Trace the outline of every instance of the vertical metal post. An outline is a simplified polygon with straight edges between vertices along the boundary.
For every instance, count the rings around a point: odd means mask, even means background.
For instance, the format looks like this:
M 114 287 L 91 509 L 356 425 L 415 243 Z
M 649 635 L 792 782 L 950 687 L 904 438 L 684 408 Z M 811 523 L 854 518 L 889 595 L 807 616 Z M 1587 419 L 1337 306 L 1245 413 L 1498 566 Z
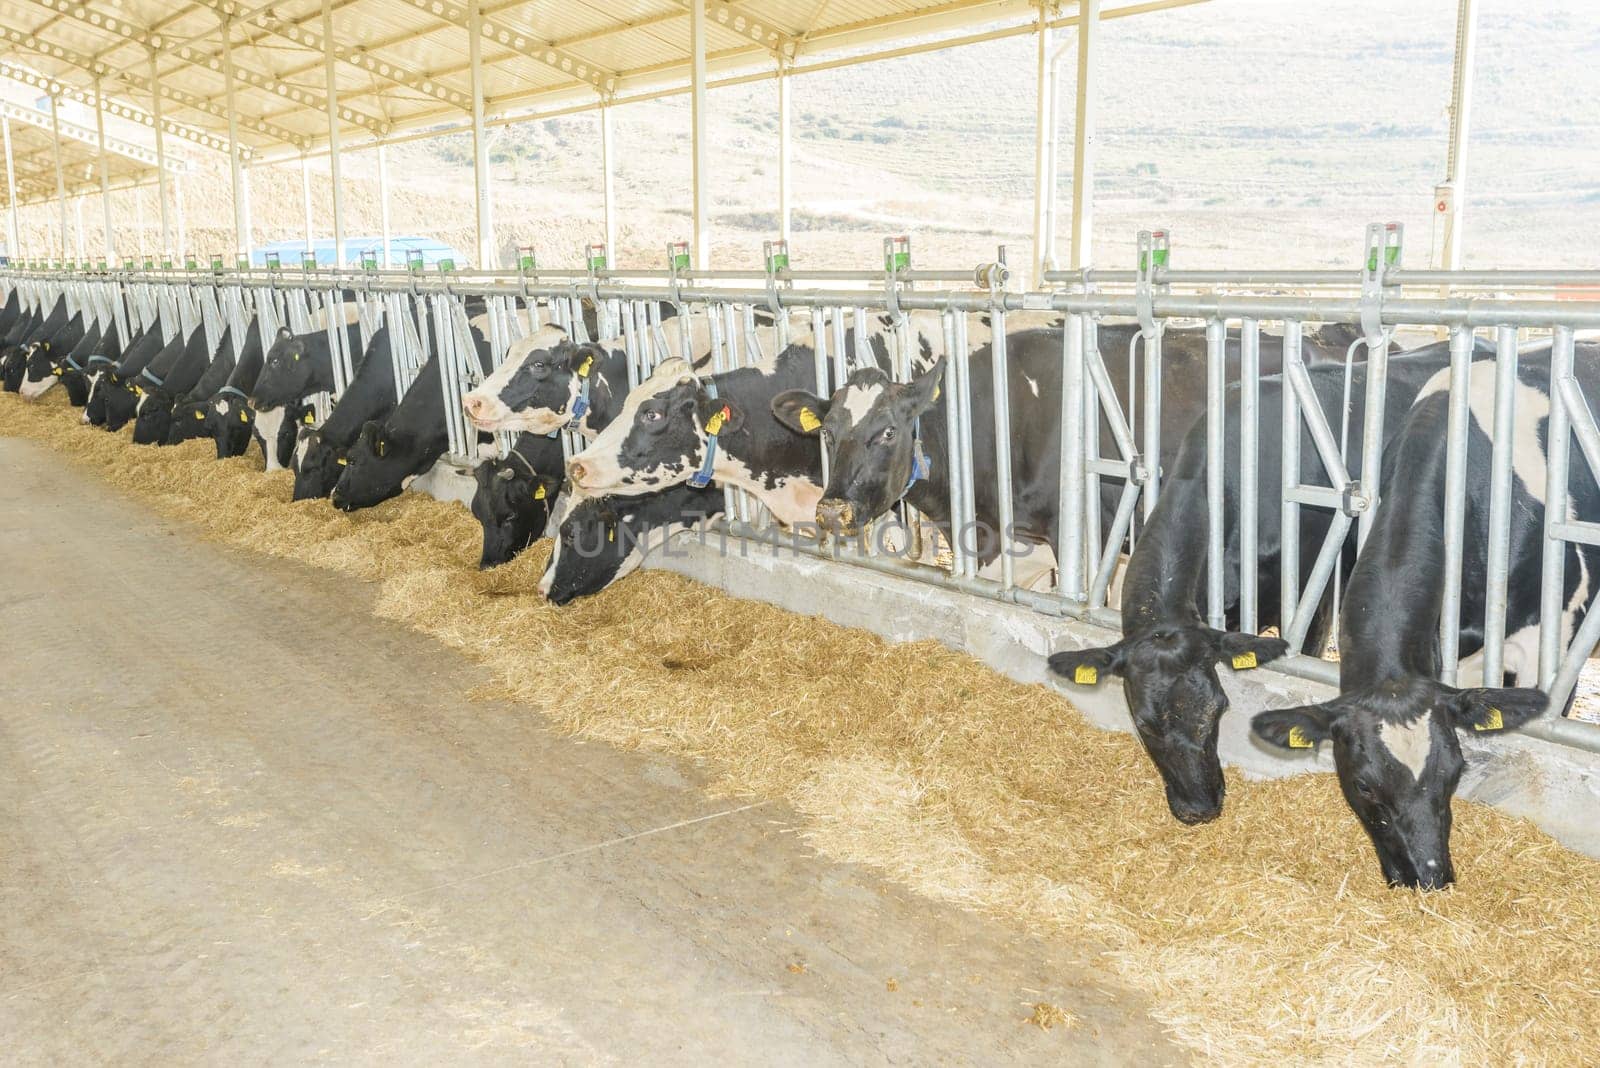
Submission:
M 345 251 L 340 156 L 341 149 L 340 128 L 340 114 L 337 85 L 337 63 L 334 51 L 334 32 L 331 0 L 322 0 L 322 28 L 325 63 L 326 99 L 329 127 L 329 162 L 331 185 L 331 206 L 334 247 L 334 266 L 341 269 L 346 263 Z
M 1048 205 L 1055 195 L 1055 172 L 1052 165 L 1052 153 L 1056 130 L 1054 62 L 1051 50 L 1052 32 L 1049 25 L 1049 5 L 1041 0 L 1038 6 L 1038 19 L 1036 33 L 1037 80 L 1036 101 L 1036 154 L 1032 284 L 1036 289 L 1042 286 L 1048 258 L 1048 240 L 1047 225 Z
M 60 256 L 63 260 L 67 258 L 68 238 L 68 220 L 61 146 L 61 134 L 59 116 L 59 96 L 51 95 L 51 112 L 54 137 L 54 160 L 56 176 L 60 231 Z
M 74 231 L 75 251 L 76 259 L 81 262 L 87 261 L 83 215 L 83 199 L 82 195 L 73 197 L 74 218 L 75 224 Z
M 1207 402 L 1206 429 L 1207 459 L 1206 478 L 1208 509 L 1207 542 L 1207 620 L 1212 627 L 1223 628 L 1225 620 L 1223 559 L 1224 531 L 1224 413 L 1226 358 L 1226 323 L 1219 319 L 1211 319 L 1206 324 L 1207 358 Z
M 219 22 L 223 53 L 222 62 L 225 85 L 225 100 L 228 113 L 228 135 L 230 174 L 233 193 L 236 249 L 247 249 L 249 242 L 245 211 L 243 182 L 238 140 L 237 110 L 235 99 L 235 79 L 231 45 L 231 16 L 224 15 Z
M 174 200 L 176 223 L 176 253 L 178 262 L 182 262 L 186 252 L 186 221 L 185 217 L 182 172 L 174 176 Z
M 1095 158 L 1095 113 L 1098 91 L 1097 48 L 1101 0 L 1079 0 L 1077 87 L 1073 183 L 1072 251 L 1071 266 L 1075 270 L 1087 266 L 1092 259 L 1093 193 Z
M 378 178 L 380 205 L 382 252 L 382 266 L 386 269 L 391 266 L 391 229 L 386 144 L 379 143 L 377 150 Z
M 1447 270 L 1459 269 L 1462 257 L 1463 218 L 1466 194 L 1467 154 L 1475 48 L 1477 0 L 1459 0 L 1455 45 L 1445 186 L 1436 198 L 1436 210 L 1442 208 L 1442 230 L 1438 265 Z
M 788 59 L 779 60 L 778 82 L 778 181 L 779 237 L 786 242 L 791 236 L 792 204 L 792 151 L 791 138 L 792 86 L 788 72 Z
M 613 146 L 611 108 L 603 105 L 599 110 L 599 119 L 603 204 L 603 239 L 612 264 L 616 263 L 619 258 L 615 243 L 615 183 L 613 169 Z
M 475 211 L 478 252 L 477 259 L 479 268 L 492 269 L 496 266 L 496 257 L 491 208 L 491 190 L 487 135 L 484 128 L 485 110 L 481 67 L 482 55 L 482 18 L 480 0 L 468 0 L 468 21 L 471 97 L 471 122 L 472 126 Z
M 1470 419 L 1470 384 L 1473 332 L 1469 327 L 1455 326 L 1450 331 L 1451 368 L 1447 426 L 1443 537 L 1444 565 L 1442 599 L 1439 623 L 1440 680 L 1448 685 L 1455 685 L 1458 665 L 1467 450 Z
M 8 117 L 0 116 L 0 130 L 3 134 L 8 202 L 9 235 L 8 250 L 13 261 L 21 257 L 20 235 L 21 231 L 18 204 L 18 188 L 15 180 L 13 151 L 10 122 Z
M 94 90 L 96 106 L 97 160 L 101 199 L 104 249 L 108 265 L 115 264 L 114 234 L 109 183 L 109 157 L 106 145 L 104 118 L 105 104 L 101 79 L 97 76 L 94 81 Z
M 149 79 L 151 91 L 154 145 L 157 161 L 157 191 L 161 220 L 161 238 L 157 254 L 172 247 L 173 237 L 169 206 L 166 158 L 164 148 L 164 134 L 157 54 L 153 49 L 149 60 L 150 70 Z
M 996 458 L 996 480 L 998 495 L 998 540 L 1000 552 L 1000 583 L 1003 589 L 1013 588 L 1015 562 L 1012 551 L 1014 500 L 1012 478 L 1012 446 L 1010 426 L 1008 357 L 1005 324 L 1006 313 L 1002 306 L 996 305 L 991 312 L 992 322 L 991 356 Z
M 238 251 L 243 252 L 248 258 L 253 252 L 253 222 L 251 204 L 251 190 L 248 169 L 241 166 L 240 186 L 242 197 L 242 240 Z
M 1085 495 L 1084 378 L 1084 332 L 1080 314 L 1069 313 L 1064 324 L 1062 387 L 1059 417 L 1060 437 L 1060 479 L 1057 522 L 1058 592 L 1067 598 L 1080 599 L 1085 594 L 1083 548 Z
M 1259 471 L 1258 422 L 1260 375 L 1260 333 L 1258 320 L 1246 319 L 1241 322 L 1241 347 L 1239 438 L 1240 444 L 1239 557 L 1239 631 L 1251 635 L 1257 632 L 1258 528 Z
M 1568 520 L 1570 432 L 1570 415 L 1558 384 L 1572 373 L 1574 337 L 1572 327 L 1559 326 L 1554 329 L 1550 365 L 1551 399 L 1546 438 L 1546 473 L 1544 535 L 1541 580 L 1541 599 L 1538 686 L 1548 691 L 1555 679 L 1563 653 L 1561 629 L 1565 597 L 1565 557 L 1568 544 L 1557 531 Z
M 1490 497 L 1483 653 L 1484 686 L 1499 686 L 1504 674 L 1504 652 L 1509 564 L 1509 537 L 1515 422 L 1515 400 L 1518 368 L 1517 331 L 1512 327 L 1500 327 L 1497 331 L 1496 344 L 1494 420 L 1490 480 Z
M 1282 340 L 1282 364 L 1285 372 L 1280 378 L 1281 430 L 1280 524 L 1281 538 L 1280 558 L 1281 564 L 1279 618 L 1280 635 L 1286 638 L 1297 610 L 1300 575 L 1299 506 L 1293 498 L 1299 487 L 1301 467 L 1300 456 L 1301 434 L 1298 397 L 1290 382 L 1290 364 L 1299 362 L 1302 352 L 1302 327 L 1300 321 L 1284 321 Z M 1322 650 L 1312 650 L 1310 655 L 1321 656 Z M 1291 647 L 1291 654 L 1301 650 Z
M 311 180 L 308 157 L 302 153 L 301 160 L 303 208 L 304 216 L 305 242 L 308 250 L 313 247 L 314 239 Z
M 710 267 L 708 166 L 706 128 L 707 124 L 706 80 L 706 0 L 689 0 L 690 15 L 691 85 L 692 210 L 694 257 L 695 266 L 702 269 Z

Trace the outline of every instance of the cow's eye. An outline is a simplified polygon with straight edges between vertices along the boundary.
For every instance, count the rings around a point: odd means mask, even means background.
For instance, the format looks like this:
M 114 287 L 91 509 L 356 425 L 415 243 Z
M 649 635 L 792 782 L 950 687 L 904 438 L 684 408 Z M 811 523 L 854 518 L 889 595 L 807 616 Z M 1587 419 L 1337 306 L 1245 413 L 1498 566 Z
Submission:
M 1362 779 L 1356 779 L 1354 785 L 1357 793 L 1366 800 L 1376 800 L 1377 796 L 1377 788 L 1371 783 Z
M 894 441 L 896 436 L 896 428 L 892 426 L 886 428 L 879 434 L 879 442 L 884 444 Z
M 663 417 L 663 412 L 657 409 L 647 409 L 642 412 L 642 419 L 648 423 L 655 423 L 660 421 Z

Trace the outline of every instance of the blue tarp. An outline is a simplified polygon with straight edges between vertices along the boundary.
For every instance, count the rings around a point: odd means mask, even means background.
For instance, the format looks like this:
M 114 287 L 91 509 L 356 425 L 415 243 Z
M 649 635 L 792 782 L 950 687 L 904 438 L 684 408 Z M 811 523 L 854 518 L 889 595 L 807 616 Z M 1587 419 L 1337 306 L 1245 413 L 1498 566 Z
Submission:
M 453 259 L 457 267 L 469 266 L 465 257 L 454 248 L 438 240 L 410 235 L 390 237 L 391 266 L 399 268 L 405 265 L 408 251 L 421 251 L 426 266 L 434 267 L 440 259 Z M 252 251 L 252 266 L 266 267 L 268 252 L 278 252 L 282 265 L 298 267 L 308 246 L 302 239 L 269 243 L 258 246 Z M 357 266 L 364 251 L 372 251 L 381 260 L 382 236 L 346 236 L 345 243 L 346 266 Z M 335 264 L 335 244 L 332 238 L 315 241 L 312 246 L 319 266 L 330 267 Z

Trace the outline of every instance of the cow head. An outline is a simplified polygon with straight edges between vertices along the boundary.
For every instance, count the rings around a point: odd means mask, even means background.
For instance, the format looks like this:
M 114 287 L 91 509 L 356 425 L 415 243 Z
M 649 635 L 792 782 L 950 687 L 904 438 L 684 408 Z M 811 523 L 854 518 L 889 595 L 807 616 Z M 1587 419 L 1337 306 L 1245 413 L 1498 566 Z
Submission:
M 196 438 L 213 436 L 208 421 L 210 406 L 206 400 L 195 400 L 181 403 L 175 406 L 169 428 L 163 444 L 171 446 Z
M 503 363 L 483 383 L 463 396 L 463 406 L 470 420 L 482 431 L 521 431 L 547 435 L 568 424 L 586 378 L 594 385 L 592 376 L 606 356 L 605 348 L 596 343 L 574 344 L 560 328 L 547 327 L 513 345 Z
M 218 460 L 244 455 L 253 439 L 254 409 L 236 392 L 219 395 L 210 402 L 211 410 L 207 417 L 207 423 L 211 430 Z
M 663 361 L 646 381 L 629 393 L 618 417 L 569 463 L 568 472 L 574 486 L 590 496 L 601 494 L 640 495 L 689 481 L 702 464 L 708 441 L 708 425 L 720 433 L 737 432 L 744 424 L 744 412 L 731 398 L 713 398 L 685 360 L 675 358 Z
M 68 366 L 63 368 L 60 378 L 61 383 L 67 394 L 69 402 L 72 406 L 82 408 L 87 404 L 90 382 L 88 374 L 84 371 Z
M 132 440 L 137 444 L 159 444 L 166 440 L 173 423 L 173 398 L 163 392 L 146 392 L 138 405 Z
M 374 506 L 399 495 L 403 491 L 406 478 L 411 474 L 412 458 L 416 450 L 411 432 L 396 428 L 390 428 L 377 421 L 368 421 L 347 455 L 341 474 L 330 494 L 332 505 L 347 512 Z
M 1331 739 L 1341 790 L 1374 844 L 1384 877 L 1391 886 L 1437 890 L 1453 883 L 1455 876 L 1450 852 L 1451 800 L 1465 764 L 1455 732 L 1468 731 L 1481 736 L 1518 728 L 1543 712 L 1548 700 L 1541 691 L 1523 688 L 1457 689 L 1420 676 L 1408 676 L 1353 691 L 1326 703 L 1259 713 L 1252 721 L 1253 732 L 1264 741 L 1287 750 L 1313 750 L 1320 742 Z
M 251 392 L 251 402 L 258 410 L 267 410 L 284 406 L 298 400 L 313 391 L 314 370 L 307 351 L 306 335 L 295 335 L 287 328 L 280 328 L 263 361 L 263 366 Z
M 343 451 L 324 439 L 321 429 L 302 424 L 298 428 L 293 460 L 294 480 L 292 500 L 308 500 L 328 497 L 342 474 L 347 461 Z
M 31 349 L 31 347 L 12 347 L 6 350 L 0 358 L 0 382 L 5 392 L 19 392 L 24 378 Z
M 1111 646 L 1055 653 L 1048 658 L 1051 671 L 1080 686 L 1094 685 L 1111 676 L 1123 678 L 1125 697 L 1139 740 L 1162 776 L 1170 812 L 1181 822 L 1192 825 L 1216 819 L 1223 806 L 1225 783 L 1217 747 L 1220 718 L 1230 705 L 1215 668 L 1225 662 L 1235 670 L 1247 670 L 1284 656 L 1289 646 L 1281 639 L 1217 630 L 1201 624 L 1169 622 L 1142 629 Z
M 26 358 L 23 376 L 18 391 L 26 399 L 38 399 L 56 385 L 63 373 L 60 360 L 52 355 L 51 346 L 42 343 L 32 347 Z
M 102 387 L 105 393 L 105 428 L 111 431 L 118 431 L 136 416 L 140 398 L 132 384 L 108 375 L 107 380 Z
M 945 363 L 941 360 L 910 383 L 895 383 L 879 368 L 858 369 L 829 401 L 802 390 L 787 390 L 774 398 L 770 408 L 778 421 L 799 434 L 820 436 L 829 461 L 829 480 L 815 514 L 822 530 L 853 536 L 868 522 L 889 511 L 904 495 L 912 481 L 919 418 L 938 400 Z
M 103 367 L 91 368 L 87 374 L 87 385 L 83 421 L 91 425 L 102 426 L 106 423 L 106 398 L 110 385 L 112 376 L 107 368 Z
M 482 461 L 474 470 L 476 488 L 470 509 L 482 528 L 482 549 L 479 568 L 486 569 L 508 562 L 544 533 L 561 486 L 560 477 L 538 475 L 526 462 L 512 457 Z

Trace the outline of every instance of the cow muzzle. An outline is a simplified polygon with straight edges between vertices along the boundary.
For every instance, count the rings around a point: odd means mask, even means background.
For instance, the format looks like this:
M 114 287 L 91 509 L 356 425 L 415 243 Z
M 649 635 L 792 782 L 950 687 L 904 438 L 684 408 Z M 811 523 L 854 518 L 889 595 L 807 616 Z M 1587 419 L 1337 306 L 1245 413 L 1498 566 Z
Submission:
M 848 501 L 838 498 L 824 498 L 817 504 L 816 517 L 819 527 L 826 533 L 849 536 L 858 533 L 858 527 L 853 505 Z
M 463 398 L 462 403 L 464 411 L 470 421 L 477 427 L 484 430 L 496 430 L 504 414 L 498 410 L 505 407 L 496 400 L 474 392 L 469 392 Z

